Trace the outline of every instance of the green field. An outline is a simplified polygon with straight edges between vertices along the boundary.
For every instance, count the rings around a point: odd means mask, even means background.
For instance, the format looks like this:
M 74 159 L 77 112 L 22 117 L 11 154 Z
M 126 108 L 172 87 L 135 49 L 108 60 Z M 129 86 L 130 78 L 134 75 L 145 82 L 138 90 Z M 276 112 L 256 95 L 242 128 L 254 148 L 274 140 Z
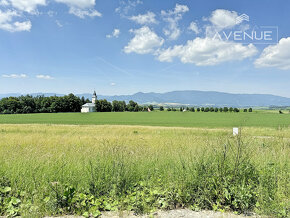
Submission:
M 246 113 L 217 113 L 187 112 L 183 113 L 181 112 L 153 112 L 149 113 L 143 112 L 132 113 L 127 112 L 105 113 L 90 113 L 86 114 L 76 113 L 39 114 L 28 114 L 6 115 L 0 115 L 0 123 L 5 124 L 63 124 L 86 125 L 134 125 L 157 126 L 194 127 L 205 127 L 209 128 L 226 127 L 231 127 L 235 126 L 242 127 L 271 127 L 275 128 L 282 127 L 290 127 L 290 114 L 280 114 L 271 112 L 259 111 L 260 112 Z
M 279 114 L 272 111 L 259 111 L 251 113 L 227 113 L 157 112 L 90 113 L 88 114 L 74 113 L 42 114 L 0 115 L 0 215 L 31 217 L 55 216 L 71 214 L 97 218 L 103 211 L 132 211 L 137 214 L 148 214 L 158 210 L 167 210 L 179 208 L 187 208 L 195 210 L 206 210 L 227 211 L 239 213 L 254 212 L 272 217 L 288 217 L 290 208 L 289 162 L 290 158 L 290 113 Z M 242 127 L 242 135 L 233 138 L 232 131 L 233 126 Z
M 10 124 L 1 124 L 0 129 L 0 215 L 32 217 L 42 217 L 46 215 L 60 215 L 69 214 L 98 216 L 101 211 L 129 210 L 138 213 L 149 213 L 161 209 L 165 210 L 184 207 L 196 210 L 200 209 L 243 212 L 251 211 L 272 216 L 287 217 L 289 210 L 289 161 L 290 133 L 289 128 L 276 129 L 251 127 L 243 129 L 243 138 L 232 137 L 231 129 L 214 129 L 162 127 L 71 125 L 24 124 L 20 125 Z

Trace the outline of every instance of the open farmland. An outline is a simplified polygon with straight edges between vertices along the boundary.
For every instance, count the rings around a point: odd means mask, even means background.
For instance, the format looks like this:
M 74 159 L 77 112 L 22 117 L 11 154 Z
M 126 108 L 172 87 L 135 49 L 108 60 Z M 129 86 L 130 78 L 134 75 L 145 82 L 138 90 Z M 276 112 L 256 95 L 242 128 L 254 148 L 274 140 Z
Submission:
M 24 124 L 20 125 L 1 124 L 0 129 L 0 204 L 0 214 L 13 215 L 33 216 L 73 214 L 98 216 L 101 211 L 130 210 L 136 213 L 148 213 L 161 209 L 188 208 L 196 210 L 203 209 L 243 212 L 251 211 L 272 216 L 287 217 L 289 210 L 289 164 L 290 132 L 289 128 L 268 128 L 246 127 L 242 129 L 242 138 L 232 137 L 232 128 L 190 128 L 100 125 L 54 125 Z M 177 116 L 188 116 L 193 114 L 172 113 Z M 128 114 L 145 117 L 148 113 Z M 80 114 L 66 114 L 70 117 L 75 116 L 81 118 Z M 163 113 L 150 113 L 151 117 L 157 115 L 162 116 Z M 102 114 L 108 116 L 121 115 L 116 113 Z M 38 115 L 46 118 L 53 115 Z M 97 114 L 87 115 L 100 118 Z M 175 124 L 179 124 L 175 118 Z M 70 120 L 63 119 L 62 122 Z
M 90 113 L 86 114 L 76 113 L 37 114 L 24 114 L 4 115 L 0 115 L 0 123 L 5 124 L 62 124 L 85 125 L 91 124 L 96 125 L 134 125 L 157 126 L 189 127 L 205 127 L 209 128 L 228 127 L 272 127 L 276 128 L 283 127 L 290 127 L 290 115 L 288 112 L 284 114 L 274 113 L 272 112 L 258 111 L 251 113 L 226 113 L 214 112 L 210 113 L 198 112 L 153 112 L 149 113 L 143 112 L 130 113 L 126 112 L 102 113 Z

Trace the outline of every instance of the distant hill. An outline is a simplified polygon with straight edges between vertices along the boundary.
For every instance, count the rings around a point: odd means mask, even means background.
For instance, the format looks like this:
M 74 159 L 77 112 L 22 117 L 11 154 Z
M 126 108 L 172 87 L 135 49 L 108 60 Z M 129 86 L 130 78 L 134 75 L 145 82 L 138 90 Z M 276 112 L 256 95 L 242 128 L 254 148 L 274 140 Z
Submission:
M 132 95 L 126 95 L 106 96 L 98 95 L 98 99 L 106 99 L 110 101 L 117 100 L 127 101 L 132 100 L 137 102 L 140 104 L 167 104 L 184 105 L 207 106 L 227 106 L 244 107 L 253 106 L 257 107 L 280 106 L 290 106 L 290 98 L 266 94 L 233 94 L 221 92 L 209 91 L 171 91 L 173 92 L 161 93 L 153 93 L 155 92 L 145 93 L 139 92 Z M 63 94 L 47 93 L 32 93 L 33 96 L 40 95 L 51 96 L 55 95 L 59 96 L 63 96 Z M 19 96 L 19 93 L 10 93 L 4 95 L 0 93 L 0 98 L 11 96 Z M 77 96 L 83 96 L 90 99 L 92 94 L 87 93 L 83 94 L 77 94 Z

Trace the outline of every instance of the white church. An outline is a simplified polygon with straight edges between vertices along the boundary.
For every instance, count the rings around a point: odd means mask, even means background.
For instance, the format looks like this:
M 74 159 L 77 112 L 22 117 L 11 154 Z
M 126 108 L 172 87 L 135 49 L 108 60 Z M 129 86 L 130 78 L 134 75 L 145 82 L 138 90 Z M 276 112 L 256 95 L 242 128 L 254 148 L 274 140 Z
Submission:
M 82 106 L 81 112 L 83 113 L 96 112 L 96 107 L 95 105 L 97 97 L 95 90 L 92 97 L 92 103 L 87 103 L 83 105 Z

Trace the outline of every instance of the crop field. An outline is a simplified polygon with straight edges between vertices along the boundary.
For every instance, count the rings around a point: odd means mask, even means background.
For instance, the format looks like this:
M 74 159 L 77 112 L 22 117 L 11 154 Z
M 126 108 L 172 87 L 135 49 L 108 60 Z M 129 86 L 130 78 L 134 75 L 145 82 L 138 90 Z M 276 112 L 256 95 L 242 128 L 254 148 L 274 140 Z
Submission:
M 276 115 L 263 119 L 257 114 L 245 115 L 273 127 L 243 127 L 241 137 L 232 137 L 231 122 L 235 122 L 234 117 L 241 120 L 244 115 L 228 114 L 233 121 L 219 119 L 216 124 L 211 119 L 217 114 L 207 114 L 209 128 L 160 127 L 115 125 L 64 125 L 42 124 L 0 124 L 0 215 L 39 217 L 46 215 L 58 215 L 71 214 L 98 217 L 102 211 L 129 210 L 137 214 L 148 213 L 161 209 L 188 208 L 195 210 L 206 209 L 242 213 L 250 211 L 276 217 L 287 217 L 289 213 L 289 175 L 290 129 L 286 127 L 288 117 Z M 131 115 L 129 124 L 143 124 L 187 126 L 193 125 L 206 126 L 201 120 L 193 124 L 184 117 L 188 116 L 193 121 L 199 117 L 195 114 L 176 113 L 176 117 L 165 119 L 164 114 L 168 117 L 175 114 L 157 113 L 123 113 L 97 114 L 49 114 L 1 116 L 1 123 L 26 123 L 30 122 L 57 123 L 87 123 L 93 118 L 93 124 L 122 124 Z M 281 123 L 282 128 L 277 128 L 278 119 Z M 223 128 L 212 128 L 216 126 L 223 126 Z M 117 115 L 122 117 L 115 121 Z M 154 122 L 153 117 L 159 120 Z M 251 125 L 255 126 L 252 120 Z
M 208 128 L 227 127 L 231 127 L 235 126 L 240 127 L 272 127 L 276 128 L 283 127 L 290 127 L 290 113 L 286 112 L 283 114 L 279 114 L 278 111 L 258 111 L 250 113 L 226 113 L 214 112 L 210 113 L 198 112 L 153 112 L 149 113 L 143 112 L 131 112 L 95 113 L 82 114 L 80 113 L 67 113 L 45 114 L 24 114 L 4 115 L 0 115 L 0 124 L 57 124 L 92 125 L 129 125 L 162 126 L 185 127 L 204 127 Z

